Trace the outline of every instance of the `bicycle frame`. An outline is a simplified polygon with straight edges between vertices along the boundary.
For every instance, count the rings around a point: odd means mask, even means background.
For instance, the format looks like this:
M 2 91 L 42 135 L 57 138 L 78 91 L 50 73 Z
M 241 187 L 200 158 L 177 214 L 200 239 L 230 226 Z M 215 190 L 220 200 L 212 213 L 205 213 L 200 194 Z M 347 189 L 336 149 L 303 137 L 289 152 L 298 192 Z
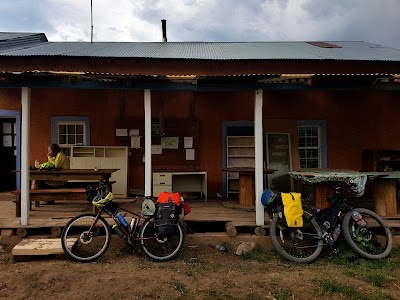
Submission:
M 95 226 L 99 217 L 103 212 L 105 213 L 114 220 L 114 221 L 119 227 L 129 242 L 134 241 L 138 241 L 142 240 L 142 239 L 138 237 L 139 230 L 139 226 L 138 226 L 142 219 L 145 221 L 149 218 L 144 217 L 141 212 L 137 213 L 124 207 L 119 205 L 118 209 L 130 214 L 134 217 L 136 218 L 135 224 L 133 229 L 129 230 L 129 231 L 124 227 L 116 216 L 110 212 L 106 210 L 104 206 L 98 207 L 96 208 L 97 212 L 95 220 L 91 228 L 90 227 L 90 231 L 92 230 L 93 226 Z

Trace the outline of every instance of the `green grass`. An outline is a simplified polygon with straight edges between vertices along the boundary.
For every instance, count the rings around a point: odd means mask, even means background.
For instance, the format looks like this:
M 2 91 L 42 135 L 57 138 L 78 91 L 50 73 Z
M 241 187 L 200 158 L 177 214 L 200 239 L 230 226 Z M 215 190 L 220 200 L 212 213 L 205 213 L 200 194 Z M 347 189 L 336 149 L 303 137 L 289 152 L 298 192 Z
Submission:
M 367 260 L 356 255 L 350 249 L 342 248 L 340 253 L 332 258 L 329 262 L 336 264 L 346 267 L 345 274 L 350 277 L 357 277 L 362 279 L 372 285 L 376 287 L 383 287 L 391 282 L 393 278 L 389 273 L 400 265 L 400 250 L 398 249 L 392 252 L 390 256 L 384 259 L 376 260 Z
M 287 289 L 287 288 L 285 289 L 281 289 L 273 291 L 272 294 L 277 300 L 284 300 L 291 299 L 293 294 L 293 291 L 291 289 Z
M 352 286 L 338 283 L 335 279 L 323 278 L 317 280 L 319 284 L 320 290 L 320 295 L 331 295 L 333 299 L 335 294 L 340 294 L 344 296 L 349 299 L 360 300 L 376 300 L 393 299 L 390 295 L 385 294 L 378 290 L 373 293 L 367 293 L 367 291 L 361 291 Z
M 242 255 L 241 258 L 245 260 L 255 260 L 261 262 L 267 262 L 272 260 L 275 256 L 275 255 L 274 251 L 270 250 L 263 250 L 259 248 L 256 248 L 251 251 L 247 253 Z

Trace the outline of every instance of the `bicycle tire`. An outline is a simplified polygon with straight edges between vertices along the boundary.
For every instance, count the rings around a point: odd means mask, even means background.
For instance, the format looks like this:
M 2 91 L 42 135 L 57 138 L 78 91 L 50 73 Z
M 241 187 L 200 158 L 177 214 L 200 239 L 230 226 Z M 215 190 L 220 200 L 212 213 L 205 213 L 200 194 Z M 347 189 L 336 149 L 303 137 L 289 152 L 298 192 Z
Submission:
M 275 215 L 270 224 L 269 232 L 272 243 L 275 249 L 281 256 L 290 261 L 298 263 L 309 263 L 315 260 L 320 254 L 323 247 L 322 232 L 320 227 L 314 218 L 307 219 L 303 217 L 303 227 L 299 228 L 288 228 L 279 224 L 280 219 L 278 215 Z M 299 243 L 303 241 L 305 245 L 297 248 L 295 242 Z M 311 238 L 305 240 L 304 237 L 308 237 L 307 236 Z
M 175 233 L 172 236 L 161 239 L 157 238 L 154 222 L 154 217 L 145 221 L 141 227 L 139 235 L 142 248 L 145 254 L 150 258 L 155 261 L 166 261 L 171 260 L 177 256 L 181 250 L 183 246 L 184 240 L 184 232 L 180 223 L 178 222 Z
M 67 223 L 62 232 L 61 237 L 62 248 L 67 255 L 74 260 L 81 262 L 89 262 L 94 261 L 101 257 L 107 250 L 111 241 L 111 231 L 107 221 L 102 217 L 100 215 L 95 225 L 94 222 L 97 215 L 88 213 L 77 216 L 72 219 Z M 87 237 L 88 232 L 91 238 L 87 239 Z M 88 230 L 92 227 L 91 233 Z
M 364 228 L 357 225 L 352 216 L 352 211 L 349 211 L 345 216 L 342 223 L 343 236 L 350 248 L 356 253 L 365 258 L 373 260 L 374 259 L 379 259 L 387 257 L 391 252 L 393 245 L 393 239 L 389 228 L 385 224 L 384 220 L 374 212 L 368 209 L 362 208 L 355 208 L 354 210 L 358 211 L 363 217 L 367 224 Z

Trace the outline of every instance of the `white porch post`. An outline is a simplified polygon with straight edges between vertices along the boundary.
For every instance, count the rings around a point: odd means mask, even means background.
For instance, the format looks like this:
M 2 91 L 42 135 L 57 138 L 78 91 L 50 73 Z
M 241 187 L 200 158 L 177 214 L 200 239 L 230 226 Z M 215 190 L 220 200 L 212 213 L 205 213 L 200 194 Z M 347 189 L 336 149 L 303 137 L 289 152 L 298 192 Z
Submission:
M 30 144 L 30 132 L 29 128 L 30 120 L 31 89 L 27 87 L 23 87 L 21 91 L 22 118 L 21 135 L 21 225 L 28 225 L 29 221 L 29 207 L 30 203 L 29 194 L 30 185 L 29 174 Z
M 256 223 L 259 227 L 264 225 L 264 208 L 260 200 L 263 190 L 263 132 L 263 125 L 262 121 L 263 111 L 263 89 L 255 90 L 254 116 L 254 125 L 255 147 L 255 192 L 256 200 L 255 198 L 256 216 Z
M 152 176 L 152 172 L 151 139 L 151 90 L 145 88 L 144 93 L 144 97 L 145 119 L 145 137 L 144 135 L 145 141 L 145 196 L 152 196 L 151 184 Z

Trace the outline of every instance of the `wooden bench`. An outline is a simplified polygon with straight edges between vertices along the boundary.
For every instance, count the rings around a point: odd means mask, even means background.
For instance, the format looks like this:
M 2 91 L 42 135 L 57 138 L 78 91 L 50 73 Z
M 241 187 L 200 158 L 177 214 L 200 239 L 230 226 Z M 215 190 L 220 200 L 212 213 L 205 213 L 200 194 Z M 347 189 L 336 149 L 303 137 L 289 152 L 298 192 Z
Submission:
M 38 207 L 40 201 L 44 201 L 67 200 L 86 200 L 87 198 L 84 188 L 61 188 L 57 189 L 34 189 L 30 190 L 30 203 L 29 208 L 31 211 L 31 203 L 35 201 L 35 207 Z M 16 190 L 10 193 L 16 195 L 16 216 L 19 217 L 21 216 L 21 190 Z

